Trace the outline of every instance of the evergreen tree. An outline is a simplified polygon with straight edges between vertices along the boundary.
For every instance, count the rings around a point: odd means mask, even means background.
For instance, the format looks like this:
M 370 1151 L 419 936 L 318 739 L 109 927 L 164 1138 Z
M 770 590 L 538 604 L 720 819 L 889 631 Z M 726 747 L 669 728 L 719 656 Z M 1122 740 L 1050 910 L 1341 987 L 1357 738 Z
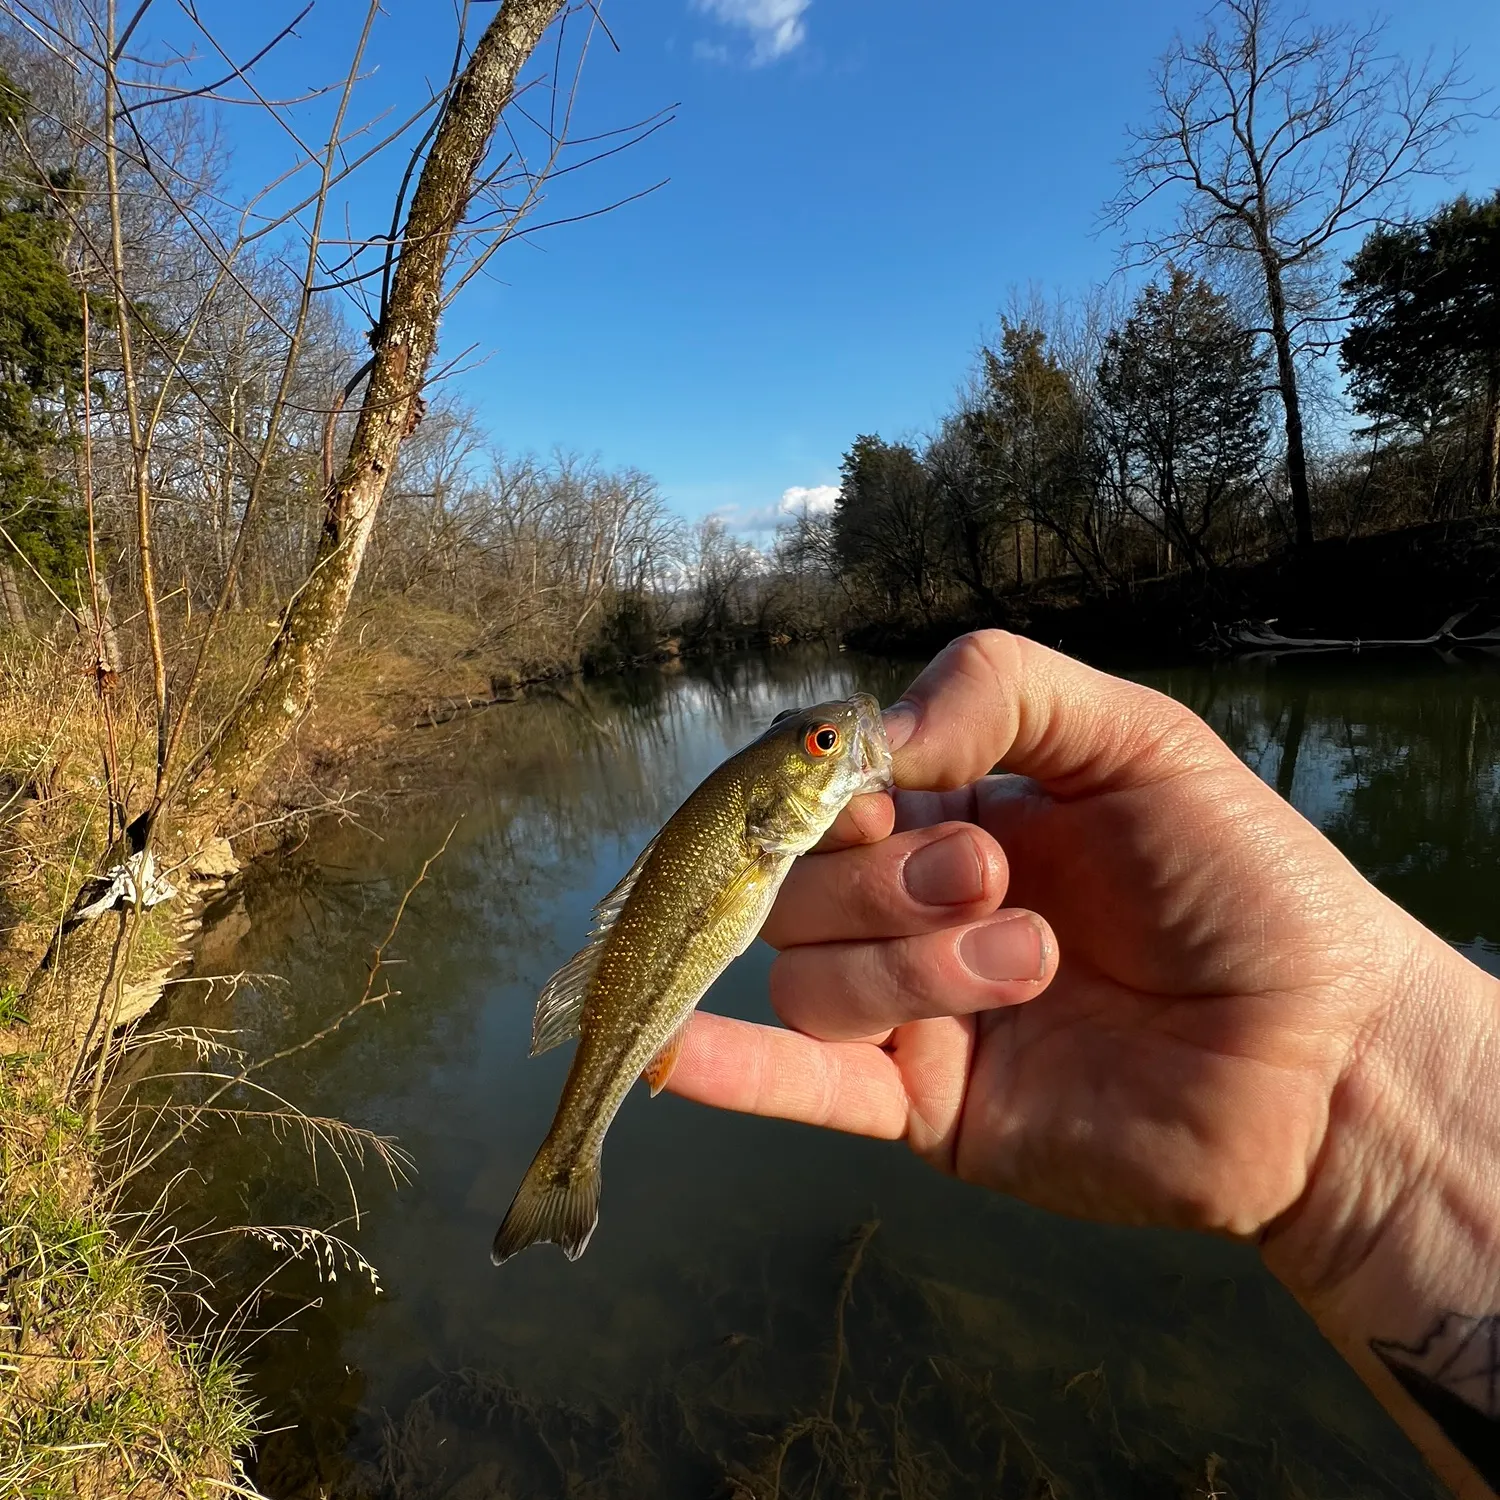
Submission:
M 1089 531 L 1088 507 L 1082 486 L 1084 451 L 1083 406 L 1071 375 L 1047 345 L 1047 333 L 1028 322 L 1004 323 L 999 350 L 986 349 L 982 355 L 988 425 L 998 488 L 1015 526 L 1016 574 L 1022 576 L 1019 524 L 1030 523 L 1034 549 L 1039 531 L 1055 534 L 1074 563 L 1088 576 L 1099 558 Z
M 1166 278 L 1145 288 L 1125 324 L 1108 335 L 1098 377 L 1099 421 L 1103 442 L 1117 473 L 1121 499 L 1197 569 L 1211 566 L 1219 549 L 1210 544 L 1215 530 L 1234 521 L 1235 500 L 1243 500 L 1265 456 L 1268 437 L 1266 397 L 1270 382 L 1270 358 L 1255 333 L 1241 324 L 1226 299 L 1199 277 L 1171 267 Z
M 1483 201 L 1461 196 L 1424 221 L 1373 231 L 1350 262 L 1344 292 L 1351 300 L 1351 322 L 1340 349 L 1356 408 L 1371 418 L 1391 419 L 1421 435 L 1464 420 L 1477 411 L 1481 433 L 1477 486 L 1481 504 L 1488 509 L 1500 502 L 1500 191 Z
M 833 541 L 842 572 L 861 575 L 883 597 L 889 610 L 899 612 L 908 601 L 914 601 L 922 615 L 929 618 L 936 598 L 940 535 L 937 506 L 930 475 L 916 451 L 906 443 L 887 443 L 877 436 L 860 435 L 843 459 L 841 494 L 834 514 Z
M 0 539 L 0 567 L 16 566 L 15 550 L 61 595 L 72 590 L 76 571 L 82 566 L 83 521 L 53 460 L 62 443 L 62 404 L 81 379 L 83 343 L 82 303 L 61 259 L 66 227 L 51 211 L 45 184 L 13 176 L 0 182 L 0 521 L 6 536 Z M 0 72 L 0 128 L 13 129 L 25 123 L 27 96 Z M 16 594 L 6 590 L 14 614 Z

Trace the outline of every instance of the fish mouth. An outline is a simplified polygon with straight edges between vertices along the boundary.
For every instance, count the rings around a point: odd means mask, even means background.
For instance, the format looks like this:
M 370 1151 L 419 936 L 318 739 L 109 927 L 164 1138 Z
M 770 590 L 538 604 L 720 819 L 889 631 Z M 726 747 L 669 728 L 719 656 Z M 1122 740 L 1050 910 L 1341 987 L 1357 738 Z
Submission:
M 892 753 L 889 746 L 878 701 L 870 694 L 858 693 L 849 700 L 856 712 L 857 726 L 855 751 L 863 791 L 888 790 L 893 786 Z

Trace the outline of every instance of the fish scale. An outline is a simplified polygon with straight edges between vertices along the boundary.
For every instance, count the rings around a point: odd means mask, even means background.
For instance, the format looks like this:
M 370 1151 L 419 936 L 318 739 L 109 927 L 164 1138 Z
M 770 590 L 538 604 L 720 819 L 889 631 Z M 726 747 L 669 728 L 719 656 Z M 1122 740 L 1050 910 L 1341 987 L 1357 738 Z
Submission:
M 636 1079 L 643 1076 L 658 1093 L 671 1073 L 690 1015 L 715 979 L 755 938 L 794 859 L 814 846 L 854 794 L 890 787 L 891 758 L 875 699 L 861 695 L 779 714 L 768 730 L 713 771 L 663 826 L 616 887 L 598 903 L 590 942 L 550 978 L 539 999 L 533 1030 L 533 1056 L 576 1035 L 578 1042 L 553 1122 L 495 1238 L 492 1256 L 497 1265 L 533 1242 L 555 1241 L 572 1260 L 582 1254 L 598 1220 L 602 1145 L 609 1126 Z

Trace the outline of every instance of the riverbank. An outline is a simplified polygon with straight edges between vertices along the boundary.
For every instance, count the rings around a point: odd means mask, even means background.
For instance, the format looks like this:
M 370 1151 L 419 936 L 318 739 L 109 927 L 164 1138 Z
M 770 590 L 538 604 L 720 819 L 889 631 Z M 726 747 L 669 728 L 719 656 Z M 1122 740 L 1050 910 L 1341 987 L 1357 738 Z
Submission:
M 143 1218 L 120 1207 L 119 1165 L 130 1158 L 125 1126 L 105 1113 L 91 1126 L 89 1017 L 28 1016 L 24 989 L 82 878 L 95 867 L 108 831 L 101 767 L 111 733 L 126 783 L 146 786 L 152 743 L 149 687 L 126 676 L 112 684 L 109 721 L 77 642 L 60 635 L 0 639 L 0 1048 L 0 1478 L 0 1495 L 95 1497 L 251 1494 L 239 1463 L 258 1426 L 220 1322 L 198 1319 L 209 1333 L 190 1332 L 181 1314 L 185 1298 L 214 1299 L 158 1216 Z M 418 729 L 480 705 L 506 701 L 545 681 L 562 685 L 582 664 L 532 661 L 472 650 L 470 635 L 448 616 L 384 600 L 350 620 L 310 715 L 229 834 L 187 868 L 166 872 L 183 896 L 148 913 L 127 956 L 116 1018 L 124 1025 L 142 1017 L 189 954 L 202 906 L 246 861 L 294 842 L 319 816 L 376 822 L 386 801 L 433 790 L 432 738 Z M 230 623 L 238 644 L 205 694 L 204 734 L 263 650 L 271 624 L 247 617 Z
M 1466 611 L 1463 633 L 1476 632 L 1500 623 L 1500 521 L 1483 518 L 1423 525 L 1366 537 L 1325 539 L 1305 553 L 1286 552 L 1259 562 L 1200 574 L 1180 573 L 1119 586 L 1106 595 L 1084 593 L 1076 580 L 1050 580 L 1006 597 L 993 617 L 954 616 L 923 622 L 869 624 L 849 632 L 849 643 L 864 650 L 930 653 L 964 630 L 992 624 L 1011 629 L 1101 665 L 1119 666 L 1222 650 L 1226 633 L 1241 622 L 1273 622 L 1279 634 L 1295 637 L 1333 637 L 1366 641 L 1422 639 L 1455 616 Z
M 173 1298 L 192 1286 L 186 1268 L 161 1224 L 120 1214 L 110 1183 L 96 1169 L 97 1144 L 56 1073 L 57 1055 L 45 1045 L 15 1044 L 12 1013 L 9 1032 L 0 1035 L 0 1261 L 5 1271 L 0 1306 L 0 1495 L 91 1500 L 246 1494 L 239 1458 L 256 1433 L 256 1416 L 231 1351 L 217 1340 L 185 1337 Z

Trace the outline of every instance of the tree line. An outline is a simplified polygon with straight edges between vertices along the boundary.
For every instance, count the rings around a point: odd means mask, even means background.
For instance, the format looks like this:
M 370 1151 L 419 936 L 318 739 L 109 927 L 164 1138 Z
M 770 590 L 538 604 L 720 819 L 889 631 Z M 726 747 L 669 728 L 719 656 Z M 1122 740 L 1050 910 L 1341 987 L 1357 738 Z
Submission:
M 794 518 L 763 552 L 711 517 L 692 526 L 673 514 L 649 476 L 564 454 L 546 460 L 504 453 L 453 396 L 429 392 L 398 443 L 352 589 L 445 612 L 471 648 L 531 663 L 638 657 L 672 634 L 718 639 L 802 634 L 859 619 L 993 614 L 1006 593 L 1064 575 L 1092 594 L 1178 570 L 1195 575 L 1315 541 L 1494 510 L 1500 478 L 1500 196 L 1457 199 L 1420 220 L 1401 214 L 1410 184 L 1442 174 L 1477 100 L 1455 67 L 1411 66 L 1384 53 L 1381 28 L 1314 24 L 1268 0 L 1219 0 L 1195 38 L 1176 41 L 1154 75 L 1155 113 L 1136 131 L 1108 220 L 1126 231 L 1129 258 L 1156 271 L 1128 304 L 1107 288 L 1060 305 L 1014 304 L 953 411 L 923 440 L 860 435 L 845 455 L 835 513 Z M 118 632 L 140 646 L 152 596 L 161 658 L 219 606 L 273 617 L 301 595 L 328 539 L 328 488 L 347 458 L 393 271 L 390 244 L 371 236 L 366 270 L 343 272 L 323 246 L 301 264 L 264 230 L 248 234 L 225 204 L 226 155 L 204 103 L 149 76 L 127 89 L 108 66 L 76 66 L 90 32 L 83 9 L 58 3 L 38 21 L 0 23 L 0 592 L 11 627 L 97 611 L 111 652 Z
M 0 22 L 0 620 L 14 629 L 47 628 L 64 612 L 86 625 L 91 587 L 103 611 L 112 671 L 126 665 L 116 638 L 140 643 L 148 569 L 169 655 L 224 596 L 229 612 L 274 617 L 304 590 L 326 535 L 328 485 L 346 460 L 355 422 L 350 399 L 369 375 L 369 339 L 321 267 L 293 266 L 283 247 L 246 242 L 219 201 L 228 164 L 204 108 L 189 98 L 147 114 L 105 162 L 105 82 L 38 45 L 27 27 Z M 671 510 L 651 476 L 633 468 L 609 469 L 575 451 L 542 456 L 506 452 L 457 393 L 439 386 L 421 401 L 391 466 L 356 588 L 361 601 L 398 600 L 444 617 L 458 647 L 528 670 L 647 657 L 670 635 L 716 640 L 823 628 L 825 612 L 799 602 L 798 565 L 782 568 L 715 517 L 689 522 Z M 55 31 L 80 13 L 58 6 Z M 125 337 L 114 297 L 117 267 Z
M 798 522 L 803 549 L 823 558 L 852 618 L 911 620 L 992 616 L 1003 594 L 1065 576 L 1086 595 L 1103 595 L 1165 573 L 1196 575 L 1337 538 L 1493 512 L 1500 501 L 1500 196 L 1459 196 L 1422 218 L 1403 212 L 1412 184 L 1451 171 L 1454 145 L 1483 102 L 1453 64 L 1413 66 L 1385 54 L 1381 26 L 1319 25 L 1268 0 L 1219 0 L 1193 40 L 1177 40 L 1155 73 L 1156 112 L 1132 136 L 1121 187 L 1105 216 L 1127 233 L 1126 259 L 1153 274 L 1128 303 L 1107 288 L 1050 308 L 1035 298 L 1008 311 L 953 411 L 923 440 L 859 435 L 843 458 L 840 502 L 820 528 Z

